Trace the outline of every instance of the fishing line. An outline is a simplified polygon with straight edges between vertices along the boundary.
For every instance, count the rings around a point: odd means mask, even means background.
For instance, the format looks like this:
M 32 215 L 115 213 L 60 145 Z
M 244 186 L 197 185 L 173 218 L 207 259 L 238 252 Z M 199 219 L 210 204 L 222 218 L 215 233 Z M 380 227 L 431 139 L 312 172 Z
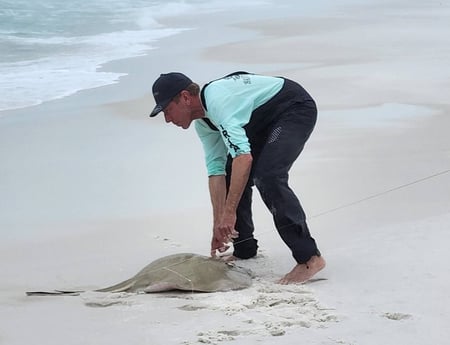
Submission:
M 379 197 L 398 190 L 414 185 L 419 183 L 436 177 L 442 175 L 449 173 L 450 169 L 443 171 L 423 178 L 404 184 L 385 191 L 371 195 L 362 199 L 357 200 L 350 203 L 339 206 L 334 208 L 309 217 L 309 219 L 313 218 L 317 218 L 330 213 L 349 207 L 366 201 L 372 199 Z
M 192 280 L 185 276 L 184 276 L 178 272 L 167 267 L 170 267 L 168 266 L 161 268 L 165 270 L 166 270 L 175 274 L 188 281 L 191 287 L 191 291 L 193 294 L 194 290 L 194 286 Z M 186 261 L 190 260 L 188 259 L 189 260 L 184 260 Z
M 380 197 L 398 190 L 409 187 L 416 184 L 450 173 L 450 169 L 449 169 L 425 177 L 384 191 L 366 197 L 331 209 L 322 212 L 314 215 L 307 218 L 307 220 L 321 217 L 328 214 L 362 203 L 375 198 Z M 194 292 L 194 287 L 192 282 L 189 278 L 184 276 L 169 267 L 172 267 L 191 260 L 194 258 L 189 258 L 165 267 L 160 268 L 154 271 L 167 270 L 175 274 L 180 276 L 184 279 L 188 280 L 191 284 L 192 292 Z M 239 244 L 252 239 L 252 237 L 250 237 L 233 243 L 234 245 Z M 295 223 L 291 223 L 283 226 L 278 229 L 280 230 L 293 225 Z M 261 232 L 260 235 L 263 235 L 272 231 L 273 229 Z
M 324 211 L 309 217 L 307 217 L 307 221 L 314 218 L 318 218 L 331 213 L 356 205 L 375 198 L 380 197 L 398 190 L 429 180 L 437 177 L 443 175 L 450 173 L 450 169 L 445 170 L 416 180 L 381 192 L 374 194 L 352 202 Z M 252 239 L 252 237 L 245 239 L 232 243 L 234 244 L 238 244 L 246 241 Z M 281 230 L 285 228 L 293 225 L 295 223 L 291 223 L 280 227 L 279 230 Z M 274 230 L 267 230 L 259 234 L 261 235 L 265 234 Z

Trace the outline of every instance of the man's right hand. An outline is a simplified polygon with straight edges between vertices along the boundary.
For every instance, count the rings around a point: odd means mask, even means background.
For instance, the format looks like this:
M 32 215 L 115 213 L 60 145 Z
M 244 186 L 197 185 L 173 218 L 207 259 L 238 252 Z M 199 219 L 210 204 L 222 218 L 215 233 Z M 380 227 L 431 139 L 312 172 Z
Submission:
M 229 242 L 238 237 L 238 232 L 234 230 L 233 230 L 232 234 L 224 237 L 221 234 L 217 229 L 214 229 L 211 244 L 211 257 L 217 257 L 217 250 L 220 254 L 226 252 L 230 247 Z
M 218 240 L 214 234 L 211 242 L 211 257 L 216 258 L 217 256 L 217 250 L 219 253 L 223 253 L 227 251 L 230 247 L 230 246 L 225 243 L 221 240 Z

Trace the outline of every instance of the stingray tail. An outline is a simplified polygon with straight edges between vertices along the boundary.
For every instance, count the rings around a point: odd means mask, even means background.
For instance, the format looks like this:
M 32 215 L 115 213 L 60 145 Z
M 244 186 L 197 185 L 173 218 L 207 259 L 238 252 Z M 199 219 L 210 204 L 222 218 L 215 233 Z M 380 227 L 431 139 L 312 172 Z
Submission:
M 53 290 L 51 291 L 27 291 L 26 294 L 28 296 L 77 296 L 86 291 L 80 290 Z M 96 290 L 93 291 L 97 292 L 125 292 L 134 286 L 134 279 L 129 279 L 127 280 L 112 286 Z
M 96 290 L 94 291 L 99 292 L 126 292 L 130 290 L 134 285 L 135 283 L 135 279 L 131 278 L 115 285 L 108 287 Z
M 30 291 L 26 292 L 26 295 L 29 296 L 79 296 L 80 294 L 84 292 L 85 291 L 70 291 L 58 290 L 54 290 L 52 291 Z

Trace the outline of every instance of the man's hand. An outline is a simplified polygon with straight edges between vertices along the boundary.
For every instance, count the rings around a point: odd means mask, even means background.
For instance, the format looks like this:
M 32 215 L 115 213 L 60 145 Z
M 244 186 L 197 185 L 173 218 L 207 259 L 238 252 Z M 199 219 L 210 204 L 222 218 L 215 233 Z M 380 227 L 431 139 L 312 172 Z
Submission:
M 232 214 L 227 216 L 224 215 L 222 222 L 218 225 L 214 227 L 213 231 L 213 235 L 211 243 L 211 257 L 217 257 L 217 252 L 222 253 L 226 252 L 230 247 L 229 243 L 239 236 L 238 232 L 234 228 L 236 220 L 236 214 Z
M 215 235 L 213 233 L 213 237 L 211 243 L 211 253 L 210 251 L 211 257 L 216 258 L 217 256 L 217 250 L 219 253 L 223 253 L 227 251 L 227 250 L 231 247 L 222 241 L 217 239 Z
M 235 229 L 236 219 L 236 213 L 234 212 L 225 212 L 222 217 L 221 221 L 218 226 L 217 229 L 220 238 L 224 240 L 227 243 L 238 237 L 238 234 Z

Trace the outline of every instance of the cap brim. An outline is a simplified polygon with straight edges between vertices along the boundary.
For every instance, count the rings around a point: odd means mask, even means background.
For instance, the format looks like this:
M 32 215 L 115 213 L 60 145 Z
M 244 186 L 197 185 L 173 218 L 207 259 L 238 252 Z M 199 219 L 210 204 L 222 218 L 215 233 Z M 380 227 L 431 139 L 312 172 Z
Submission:
M 151 112 L 149 116 L 152 117 L 154 117 L 158 114 L 163 110 L 163 107 L 160 105 L 156 105 L 152 112 Z

